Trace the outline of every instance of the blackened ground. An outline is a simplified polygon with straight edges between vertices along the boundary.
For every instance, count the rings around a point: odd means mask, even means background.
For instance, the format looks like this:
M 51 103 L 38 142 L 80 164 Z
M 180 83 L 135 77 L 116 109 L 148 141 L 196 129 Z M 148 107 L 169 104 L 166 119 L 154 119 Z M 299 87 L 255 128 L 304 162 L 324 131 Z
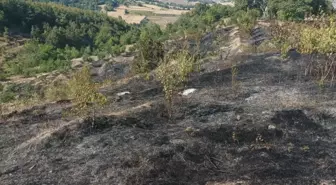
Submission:
M 314 80 L 303 75 L 307 59 L 303 57 L 285 60 L 280 59 L 278 54 L 270 53 L 235 57 L 226 61 L 218 60 L 204 65 L 202 73 L 193 75 L 185 88 L 197 88 L 196 92 L 187 96 L 178 96 L 174 97 L 173 118 L 169 119 L 164 102 L 164 97 L 160 84 L 152 80 L 147 81 L 140 78 L 134 78 L 112 87 L 106 87 L 103 91 L 109 98 L 110 104 L 102 109 L 94 124 L 90 119 L 63 118 L 63 111 L 70 106 L 69 102 L 58 103 L 35 107 L 5 116 L 0 125 L 0 185 L 26 185 L 45 184 L 78 185 L 94 184 L 109 185 L 207 185 L 242 184 L 334 184 L 336 177 L 336 100 L 335 87 L 319 88 Z M 236 88 L 232 89 L 231 69 L 223 66 L 230 66 L 231 61 L 238 63 L 238 74 L 235 82 Z M 130 94 L 119 97 L 115 94 L 128 90 Z

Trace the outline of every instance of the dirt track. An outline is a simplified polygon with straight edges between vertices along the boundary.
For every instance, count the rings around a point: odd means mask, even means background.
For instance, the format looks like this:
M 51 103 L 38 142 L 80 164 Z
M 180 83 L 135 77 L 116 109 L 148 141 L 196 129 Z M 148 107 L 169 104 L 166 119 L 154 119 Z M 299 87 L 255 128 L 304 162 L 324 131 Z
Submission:
M 179 96 L 175 98 L 173 119 L 169 120 L 165 109 L 163 93 L 158 82 L 134 78 L 118 86 L 104 89 L 104 93 L 110 97 L 111 104 L 102 110 L 101 115 L 92 129 L 90 120 L 74 120 L 62 118 L 62 110 L 70 104 L 53 104 L 37 107 L 7 116 L 0 125 L 0 183 L 6 185 L 13 184 L 38 184 L 83 185 L 87 184 L 126 185 L 186 185 L 271 184 L 335 184 L 336 176 L 336 106 L 336 89 L 330 87 L 320 90 L 315 81 L 305 76 L 303 69 L 307 61 L 305 57 L 283 60 L 275 52 L 250 55 L 242 55 L 231 57 L 227 60 L 214 60 L 203 65 L 202 72 L 192 77 L 184 89 L 197 88 L 196 92 L 188 96 Z M 231 70 L 228 66 L 233 62 L 238 62 L 237 90 L 232 90 Z M 116 93 L 130 91 L 130 95 L 117 98 Z

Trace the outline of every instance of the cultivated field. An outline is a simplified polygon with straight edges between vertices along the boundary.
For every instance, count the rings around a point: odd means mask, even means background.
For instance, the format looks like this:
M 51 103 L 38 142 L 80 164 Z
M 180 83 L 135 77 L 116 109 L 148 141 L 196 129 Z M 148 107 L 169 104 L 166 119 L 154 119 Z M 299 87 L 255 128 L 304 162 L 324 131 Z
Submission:
M 127 23 L 134 23 L 138 24 L 142 21 L 146 19 L 153 22 L 158 24 L 163 27 L 167 24 L 170 23 L 175 22 L 178 18 L 178 16 L 189 11 L 185 10 L 181 10 L 169 9 L 161 7 L 154 5 L 147 4 L 143 4 L 143 6 L 136 6 L 132 5 L 127 7 L 123 5 L 115 9 L 115 11 L 108 11 L 107 13 L 109 16 L 118 18 L 119 16 L 123 18 Z M 124 13 L 126 9 L 130 13 L 126 14 Z M 104 11 L 104 6 L 101 6 L 103 11 Z
M 188 2 L 188 0 L 159 0 L 160 2 L 169 3 L 174 3 L 182 5 L 191 5 L 197 3 L 195 2 Z

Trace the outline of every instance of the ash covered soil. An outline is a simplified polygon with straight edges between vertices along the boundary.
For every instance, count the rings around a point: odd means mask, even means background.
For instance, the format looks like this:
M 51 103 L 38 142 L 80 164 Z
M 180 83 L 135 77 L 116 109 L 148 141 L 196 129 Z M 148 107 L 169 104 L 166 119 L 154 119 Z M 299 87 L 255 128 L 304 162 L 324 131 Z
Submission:
M 93 184 L 106 185 L 205 185 L 264 184 L 336 184 L 336 88 L 327 86 L 323 89 L 319 88 L 316 81 L 304 75 L 304 69 L 308 61 L 305 56 L 291 57 L 283 61 L 278 53 L 261 53 L 259 54 L 238 54 L 225 60 L 220 57 L 202 65 L 202 71 L 191 76 L 189 81 L 182 90 L 195 87 L 195 92 L 186 96 L 178 95 L 174 98 L 173 117 L 169 119 L 166 109 L 161 85 L 156 81 L 134 77 L 102 90 L 109 98 L 110 104 L 102 109 L 93 126 L 90 119 L 79 119 L 64 117 L 62 112 L 71 106 L 69 102 L 60 102 L 37 106 L 5 115 L 0 125 L 0 185 L 36 185 L 40 184 L 79 185 Z M 237 62 L 238 70 L 236 88 L 232 88 L 230 63 Z M 120 97 L 116 94 L 128 90 L 131 93 Z

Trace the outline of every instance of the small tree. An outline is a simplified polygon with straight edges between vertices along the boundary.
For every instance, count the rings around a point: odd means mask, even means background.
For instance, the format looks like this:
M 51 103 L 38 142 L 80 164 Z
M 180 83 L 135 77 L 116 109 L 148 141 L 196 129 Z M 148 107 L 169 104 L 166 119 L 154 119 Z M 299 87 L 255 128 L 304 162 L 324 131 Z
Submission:
M 89 115 L 92 119 L 92 126 L 94 125 L 96 113 L 97 108 L 98 108 L 106 104 L 107 100 L 105 96 L 99 92 L 99 90 L 100 84 L 95 83 L 92 81 L 89 68 L 86 66 L 81 69 L 81 70 L 74 74 L 74 75 L 70 80 L 68 84 L 69 86 L 70 92 L 74 106 L 72 109 L 72 113 L 76 115 L 81 116 Z
M 252 9 L 250 10 L 244 11 L 240 11 L 236 13 L 233 19 L 233 20 L 239 27 L 242 31 L 248 34 L 252 34 L 251 33 L 257 22 L 257 20 L 260 15 L 259 16 L 259 11 L 254 9 Z
M 152 38 L 152 34 L 150 36 L 148 32 L 143 32 L 141 35 L 139 42 L 137 44 L 137 48 L 139 51 L 135 61 L 133 64 L 133 68 L 136 73 L 140 73 L 145 74 L 156 68 L 164 58 L 164 50 L 162 42 L 159 41 Z
M 10 41 L 9 40 L 9 31 L 7 27 L 4 28 L 3 37 L 4 37 L 6 42 Z
M 183 51 L 177 53 L 166 57 L 164 62 L 159 66 L 156 72 L 156 78 L 160 81 L 163 86 L 163 90 L 165 94 L 165 96 L 168 108 L 169 115 L 171 118 L 172 114 L 172 106 L 174 93 L 176 93 L 178 87 L 179 88 L 185 82 L 186 82 L 190 73 L 197 70 L 198 69 L 197 60 L 198 58 L 195 56 L 190 54 L 187 50 L 183 50 Z

